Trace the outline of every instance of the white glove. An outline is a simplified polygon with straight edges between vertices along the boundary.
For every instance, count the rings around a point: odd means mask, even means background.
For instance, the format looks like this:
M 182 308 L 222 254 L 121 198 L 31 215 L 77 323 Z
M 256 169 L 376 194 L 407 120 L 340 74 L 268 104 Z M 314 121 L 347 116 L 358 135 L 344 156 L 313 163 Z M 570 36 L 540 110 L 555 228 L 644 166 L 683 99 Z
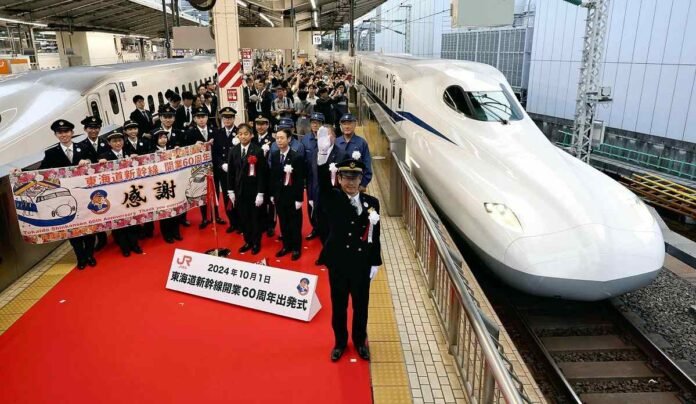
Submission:
M 371 281 L 374 277 L 375 277 L 378 271 L 379 266 L 372 266 L 371 268 L 369 277 Z
M 331 145 L 331 141 L 329 137 L 328 129 L 325 127 L 321 127 L 318 132 L 317 139 L 318 158 L 317 161 L 318 165 L 322 165 L 327 162 L 330 151 Z
M 255 205 L 256 207 L 260 207 L 263 203 L 264 197 L 263 193 L 257 193 L 257 195 L 255 201 Z
M 274 198 L 272 195 L 270 198 L 271 203 L 275 204 L 274 203 Z
M 235 195 L 234 191 L 230 190 L 228 192 L 228 196 L 233 206 L 235 202 Z
M 310 200 L 309 199 L 308 203 L 311 208 L 314 208 L 314 201 Z
M 297 202 L 296 200 L 295 205 L 295 209 L 297 210 L 301 209 L 302 205 L 302 202 Z
M 224 172 L 228 172 L 228 163 L 223 163 L 221 166 L 221 167 Z

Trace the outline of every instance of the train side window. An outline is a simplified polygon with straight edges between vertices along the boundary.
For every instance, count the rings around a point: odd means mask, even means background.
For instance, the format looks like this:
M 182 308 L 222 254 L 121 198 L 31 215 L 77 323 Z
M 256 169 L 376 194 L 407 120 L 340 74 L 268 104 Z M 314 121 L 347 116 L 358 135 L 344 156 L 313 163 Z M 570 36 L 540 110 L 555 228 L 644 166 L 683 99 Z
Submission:
M 391 90 L 391 98 L 394 99 L 396 95 L 395 87 L 394 83 L 392 83 Z
M 158 99 L 159 105 L 160 107 L 164 105 L 164 98 L 162 92 L 158 92 Z
M 179 88 L 177 87 L 175 87 L 175 93 L 179 94 Z
M 452 109 L 469 117 L 471 117 L 472 113 L 465 93 L 463 89 L 459 86 L 449 86 L 445 91 L 443 98 L 444 102 Z
M 111 105 L 112 111 L 114 114 L 118 114 L 120 111 L 119 106 L 119 102 L 118 97 L 115 91 L 116 90 L 111 89 L 110 91 L 109 89 L 109 97 Z
M 399 88 L 398 95 L 398 108 L 401 109 L 402 107 L 402 90 L 403 89 Z
M 191 93 L 193 90 L 192 84 L 190 81 L 188 84 L 188 88 Z
M 151 113 L 154 113 L 155 109 L 154 99 L 152 95 L 148 95 L 147 99 L 148 103 L 148 108 Z
M 196 88 L 197 90 L 198 86 L 198 81 L 196 80 L 194 80 L 194 88 Z M 192 89 L 191 91 L 193 91 Z
M 94 101 L 91 101 L 90 106 L 92 114 L 90 114 L 94 117 L 100 118 L 101 120 L 100 114 L 99 107 L 96 101 L 92 100 Z
M 185 91 L 186 91 L 186 84 L 182 84 L 182 85 L 181 89 L 182 87 L 182 92 Z

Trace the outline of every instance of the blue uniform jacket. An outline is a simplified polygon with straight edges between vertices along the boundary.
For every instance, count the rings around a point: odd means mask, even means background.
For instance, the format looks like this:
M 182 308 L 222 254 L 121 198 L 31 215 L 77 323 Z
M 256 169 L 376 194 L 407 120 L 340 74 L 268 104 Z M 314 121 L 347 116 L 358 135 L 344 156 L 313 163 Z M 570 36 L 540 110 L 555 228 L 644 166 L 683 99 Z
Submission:
M 366 140 L 354 133 L 349 143 L 347 142 L 344 136 L 337 137 L 335 144 L 335 146 L 344 151 L 346 158 L 352 158 L 352 153 L 355 151 L 359 151 L 361 155 L 360 160 L 364 163 L 366 168 L 364 169 L 362 180 L 360 186 L 367 187 L 372 177 L 371 157 L 368 144 Z

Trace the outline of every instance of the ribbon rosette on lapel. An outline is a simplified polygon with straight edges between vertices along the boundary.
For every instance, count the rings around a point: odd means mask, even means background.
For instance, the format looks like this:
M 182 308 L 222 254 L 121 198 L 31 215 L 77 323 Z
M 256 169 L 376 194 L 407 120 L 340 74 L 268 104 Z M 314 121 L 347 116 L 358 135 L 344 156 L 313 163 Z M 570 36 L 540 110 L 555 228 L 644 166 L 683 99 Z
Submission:
M 266 155 L 270 149 L 270 145 L 269 147 L 268 143 L 265 143 L 262 145 L 262 149 L 264 153 L 264 155 Z
M 336 184 L 336 174 L 338 170 L 336 163 L 330 163 L 329 168 L 330 173 L 331 171 L 331 182 L 332 186 L 335 186 Z
M 257 160 L 256 156 L 252 155 L 250 156 L 249 156 L 247 160 L 249 165 L 249 176 L 255 176 L 255 166 L 257 162 Z
M 284 185 L 287 186 L 292 185 L 292 176 L 293 168 L 290 164 L 286 164 L 283 169 L 285 173 L 285 178 Z
M 360 152 L 356 150 L 357 151 L 353 151 L 351 157 L 355 160 L 360 160 L 361 156 L 361 154 Z
M 373 234 L 374 226 L 378 224 L 380 217 L 374 208 L 370 207 L 368 210 L 368 216 L 369 224 L 366 232 L 363 237 L 363 241 L 367 241 L 369 243 L 373 243 L 373 238 L 372 240 Z

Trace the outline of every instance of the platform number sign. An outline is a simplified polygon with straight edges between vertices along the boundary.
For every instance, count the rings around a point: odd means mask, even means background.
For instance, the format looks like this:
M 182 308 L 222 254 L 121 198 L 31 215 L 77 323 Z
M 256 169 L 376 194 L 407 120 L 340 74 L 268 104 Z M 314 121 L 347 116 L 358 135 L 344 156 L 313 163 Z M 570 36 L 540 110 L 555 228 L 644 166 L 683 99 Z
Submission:
M 322 42 L 322 38 L 320 34 L 313 34 L 313 45 L 320 45 Z

